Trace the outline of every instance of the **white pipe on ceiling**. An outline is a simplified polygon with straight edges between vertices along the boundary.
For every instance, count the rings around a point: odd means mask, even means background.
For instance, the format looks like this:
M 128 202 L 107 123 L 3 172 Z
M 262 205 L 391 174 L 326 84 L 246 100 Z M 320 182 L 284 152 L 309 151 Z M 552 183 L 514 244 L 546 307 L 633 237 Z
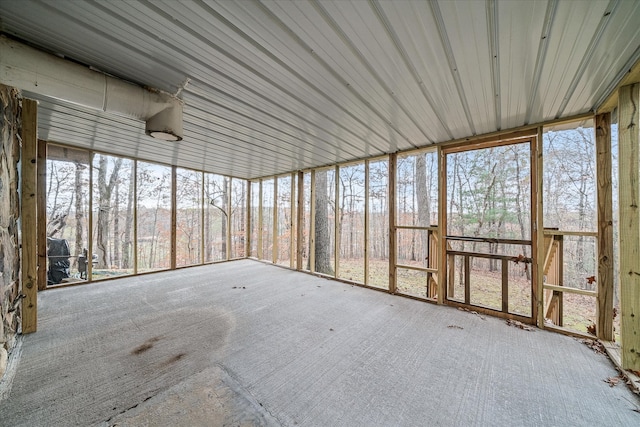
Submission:
M 93 109 L 146 121 L 145 132 L 152 137 L 165 140 L 180 141 L 183 135 L 183 105 L 182 101 L 164 92 L 150 90 L 114 77 L 95 71 L 76 63 L 39 50 L 0 35 L 0 83 L 37 94 L 65 101 Z

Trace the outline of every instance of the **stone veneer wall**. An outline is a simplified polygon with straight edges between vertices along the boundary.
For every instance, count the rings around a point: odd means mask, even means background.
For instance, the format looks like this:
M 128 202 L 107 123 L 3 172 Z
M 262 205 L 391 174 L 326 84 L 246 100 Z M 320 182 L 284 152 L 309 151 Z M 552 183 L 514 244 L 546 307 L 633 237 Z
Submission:
M 5 372 L 8 360 L 8 352 L 13 348 L 20 321 L 20 308 L 17 300 L 20 293 L 20 264 L 18 219 L 20 210 L 18 187 L 18 163 L 20 156 L 20 149 L 19 134 L 21 129 L 19 92 L 15 89 L 0 84 L 0 142 L 1 146 L 0 157 L 0 379 Z

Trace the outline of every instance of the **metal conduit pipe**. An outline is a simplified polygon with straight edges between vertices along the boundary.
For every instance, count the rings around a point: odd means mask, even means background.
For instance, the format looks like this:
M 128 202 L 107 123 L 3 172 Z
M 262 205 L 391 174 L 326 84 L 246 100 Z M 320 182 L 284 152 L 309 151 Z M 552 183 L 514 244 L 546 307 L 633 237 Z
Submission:
M 181 141 L 183 134 L 183 102 L 172 95 L 163 92 L 150 90 L 128 82 L 90 69 L 81 65 L 20 43 L 4 36 L 0 36 L 0 83 L 37 94 L 65 101 L 93 109 L 141 120 L 146 122 L 145 130 L 147 134 L 155 138 L 173 141 Z

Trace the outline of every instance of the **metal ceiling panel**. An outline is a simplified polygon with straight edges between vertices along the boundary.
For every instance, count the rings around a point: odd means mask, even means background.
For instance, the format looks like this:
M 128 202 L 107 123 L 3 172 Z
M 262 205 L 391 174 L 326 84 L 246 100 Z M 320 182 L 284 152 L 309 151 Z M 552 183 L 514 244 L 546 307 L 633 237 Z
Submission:
M 585 54 L 596 29 L 601 20 L 609 1 L 595 0 L 588 2 L 588 7 L 577 8 L 570 2 L 558 2 L 556 11 L 551 24 L 549 39 L 549 45 L 541 72 L 538 92 L 530 94 L 533 100 L 533 106 L 527 121 L 531 123 L 535 123 L 556 118 L 573 79 Z
M 434 1 L 256 0 L 156 0 L 101 1 L 81 0 L 0 0 L 0 32 L 137 84 L 175 93 L 184 101 L 184 139 L 179 144 L 156 141 L 143 134 L 143 123 L 52 100 L 40 99 L 40 136 L 51 140 L 137 158 L 244 178 L 266 176 L 357 159 L 592 111 L 608 95 L 627 68 L 640 58 L 640 2 L 623 0 L 546 0 L 534 1 L 470 0 Z
M 613 82 L 617 83 L 617 79 L 611 75 L 612 70 L 627 72 L 634 63 L 640 59 L 640 47 L 638 43 L 640 39 L 640 1 L 621 1 L 616 4 L 615 9 L 608 19 L 610 19 L 600 38 L 600 42 L 595 46 L 590 59 L 585 65 L 584 73 L 576 86 L 575 91 L 562 115 L 567 116 L 579 114 L 586 104 L 597 108 L 611 92 Z
M 499 87 L 497 95 L 499 102 L 501 115 L 498 119 L 497 129 L 507 129 L 516 127 L 527 123 L 527 112 L 529 101 L 534 98 L 533 93 L 537 93 L 538 89 L 539 70 L 544 62 L 539 56 L 544 42 L 542 33 L 548 8 L 553 8 L 552 3 L 530 1 L 532 2 L 508 2 L 500 3 L 497 14 L 497 26 L 499 51 L 498 56 Z
M 384 37 L 385 44 L 382 50 L 371 52 L 380 68 L 390 65 L 399 67 L 406 76 L 402 83 L 397 85 L 398 96 L 409 101 L 410 107 L 424 124 L 431 141 L 439 142 L 470 134 L 466 128 L 464 113 L 459 100 L 438 32 L 437 26 L 427 2 L 376 2 L 377 18 L 385 23 L 385 28 L 380 37 Z M 389 69 L 385 77 L 393 86 L 399 70 Z M 361 42 L 367 44 L 367 39 L 362 37 Z

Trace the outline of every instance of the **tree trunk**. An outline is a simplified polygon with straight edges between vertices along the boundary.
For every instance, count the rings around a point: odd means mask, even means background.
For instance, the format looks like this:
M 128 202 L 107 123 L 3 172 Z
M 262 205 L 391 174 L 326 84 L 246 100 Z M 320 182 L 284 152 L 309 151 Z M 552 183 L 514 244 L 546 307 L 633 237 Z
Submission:
M 133 222 L 134 181 L 134 177 L 131 175 L 129 182 L 127 202 L 125 222 L 124 238 L 122 244 L 122 268 L 127 269 L 132 267 L 132 256 L 131 252 L 132 244 L 132 238 L 131 233 Z
M 113 219 L 113 250 L 114 252 L 112 262 L 117 268 L 121 268 L 120 245 L 121 245 L 120 240 L 119 217 L 119 205 L 120 201 L 119 186 L 119 180 L 116 180 L 115 191 Z
M 82 254 L 83 248 L 83 223 L 84 215 L 83 208 L 82 185 L 82 170 L 86 168 L 86 165 L 76 161 L 75 178 L 75 196 L 76 200 L 75 207 L 75 242 L 72 261 L 72 269 L 78 270 L 77 257 Z
M 427 183 L 427 171 L 426 158 L 427 154 L 419 154 L 416 159 L 416 189 L 418 216 L 416 225 L 424 227 L 430 226 L 430 219 L 431 209 L 429 193 Z M 420 246 L 422 250 L 422 253 L 426 253 L 426 249 L 428 244 L 428 233 L 421 231 L 420 234 Z
M 334 272 L 331 263 L 331 245 L 329 231 L 328 215 L 329 203 L 329 198 L 327 192 L 327 171 L 317 171 L 315 178 L 316 189 L 315 194 L 315 248 L 315 267 L 317 272 L 333 276 Z
M 109 231 L 111 195 L 117 181 L 120 167 L 122 163 L 122 158 L 118 158 L 114 164 L 114 168 L 109 178 L 107 178 L 108 158 L 103 155 L 99 155 L 98 178 L 98 190 L 99 194 L 96 243 L 96 252 L 98 256 L 98 268 L 110 268 L 111 262 L 109 239 Z
M 516 211 L 521 235 L 521 239 L 525 240 L 525 228 L 523 220 L 523 215 L 522 213 L 523 209 L 521 205 L 521 187 L 520 166 L 518 153 L 516 149 L 514 149 L 514 158 L 516 165 Z M 525 269 L 527 280 L 531 280 L 531 273 L 529 268 Z M 522 245 L 523 255 L 526 256 L 528 247 L 527 245 Z

